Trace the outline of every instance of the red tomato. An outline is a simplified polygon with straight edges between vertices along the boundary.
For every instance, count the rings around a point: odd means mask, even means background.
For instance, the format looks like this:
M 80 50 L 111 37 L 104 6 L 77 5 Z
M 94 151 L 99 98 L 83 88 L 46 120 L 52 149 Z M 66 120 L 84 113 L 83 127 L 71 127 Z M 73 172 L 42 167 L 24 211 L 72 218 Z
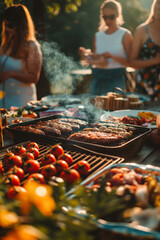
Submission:
M 62 146 L 58 145 L 53 145 L 51 149 L 50 148 L 50 153 L 51 153 L 56 157 L 57 157 L 64 154 L 64 150 Z
M 33 154 L 34 153 L 28 152 L 25 153 L 21 155 L 23 163 L 24 162 L 25 162 L 32 159 L 33 160 L 35 160 L 35 158 Z
M 22 160 L 21 156 L 15 155 L 14 155 L 10 157 L 6 163 L 6 168 L 8 169 L 14 166 L 21 167 L 22 167 Z
M 49 164 L 44 166 L 43 166 L 41 170 L 41 174 L 43 175 L 45 179 L 48 179 L 52 177 L 53 176 L 55 176 L 57 171 L 55 166 L 53 164 Z
M 4 171 L 3 165 L 1 161 L 0 163 L 0 174 L 3 175 Z
M 59 156 L 59 158 L 57 159 L 61 160 L 59 159 L 66 161 L 67 162 L 69 166 L 73 163 L 73 159 L 71 155 L 67 153 L 62 154 L 64 155 Z
M 14 174 L 18 176 L 21 181 L 24 177 L 24 170 L 22 168 L 15 166 L 12 168 L 11 167 L 7 173 L 8 174 Z
M 55 164 L 55 165 L 57 172 L 58 175 L 63 171 L 67 169 L 68 169 L 68 163 L 66 161 L 62 160 L 58 160 Z
M 16 155 L 20 155 L 26 152 L 26 148 L 22 146 L 15 146 L 14 150 L 13 151 L 14 154 Z
M 30 180 L 28 179 L 32 179 L 39 182 L 39 183 L 44 184 L 45 182 L 44 176 L 42 174 L 38 173 L 33 173 L 26 179 Z
M 52 164 L 56 162 L 56 159 L 54 155 L 50 153 L 49 153 L 41 159 L 41 164 L 44 165 Z
M 20 186 L 13 186 L 15 187 L 10 187 L 10 188 L 7 193 L 7 199 L 12 200 L 13 199 L 17 199 L 20 193 L 22 193 L 26 194 L 27 193 L 26 189 Z
M 36 160 L 28 160 L 24 165 L 24 171 L 27 173 L 37 173 L 40 169 L 40 165 L 38 161 Z
M 82 161 L 78 161 L 74 166 L 74 170 L 75 168 L 79 173 L 81 176 L 87 175 L 90 169 L 90 166 L 88 162 L 84 160 L 80 160 Z
M 39 151 L 39 145 L 35 142 L 31 142 L 27 145 L 27 149 L 30 148 L 32 148 L 33 147 L 38 149 Z
M 15 154 L 13 152 L 9 151 L 6 153 L 5 154 L 2 160 L 5 165 L 5 162 L 7 162 L 9 158 L 13 156 Z
M 23 114 L 23 117 L 26 117 L 37 118 L 37 114 L 35 112 L 31 112 L 27 114 Z
M 20 180 L 18 176 L 14 174 L 10 174 L 4 179 L 3 183 L 4 181 L 4 184 L 8 184 L 13 186 L 17 185 L 18 187 L 20 184 Z
M 36 160 L 39 156 L 39 154 L 40 154 L 38 149 L 34 147 L 27 149 L 27 151 L 33 153 L 33 154 Z
M 80 178 L 79 172 L 78 171 L 74 169 L 70 169 L 70 170 L 63 171 L 60 176 L 61 178 L 65 180 L 69 183 L 72 184 L 79 180 Z
M 13 123 L 19 123 L 23 122 L 23 121 L 19 119 L 15 119 L 14 121 L 13 119 Z

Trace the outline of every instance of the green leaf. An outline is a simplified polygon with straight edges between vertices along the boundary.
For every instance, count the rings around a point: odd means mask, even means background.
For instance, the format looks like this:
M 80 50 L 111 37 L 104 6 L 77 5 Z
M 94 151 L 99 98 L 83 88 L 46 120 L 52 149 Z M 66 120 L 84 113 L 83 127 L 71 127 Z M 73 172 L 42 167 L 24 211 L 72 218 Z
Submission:
M 72 3 L 68 3 L 70 4 L 66 4 L 65 10 L 68 14 L 69 13 L 73 11 L 74 12 L 78 11 L 78 7 L 74 4 Z

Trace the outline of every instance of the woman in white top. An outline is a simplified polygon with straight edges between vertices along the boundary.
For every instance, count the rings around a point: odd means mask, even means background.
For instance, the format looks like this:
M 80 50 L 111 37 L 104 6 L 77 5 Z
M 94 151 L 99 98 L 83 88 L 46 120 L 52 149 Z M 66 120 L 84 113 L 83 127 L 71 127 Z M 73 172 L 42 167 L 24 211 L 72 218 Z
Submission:
M 34 25 L 32 19 L 28 10 L 25 6 L 21 4 L 17 4 L 7 8 L 6 9 L 3 14 L 2 31 L 2 42 L 0 48 L 0 91 L 4 91 L 4 98 L 0 100 L 0 107 L 4 107 L 9 110 L 11 106 L 20 107 L 25 106 L 29 100 L 37 100 L 36 88 L 36 84 L 39 79 L 42 63 L 42 53 L 40 48 L 40 44 L 36 41 Z
M 113 90 L 114 87 L 121 87 L 124 91 L 126 87 L 125 78 L 125 70 L 128 65 L 128 57 L 131 45 L 132 39 L 132 35 L 130 31 L 124 28 L 119 27 L 124 23 L 122 13 L 122 8 L 119 2 L 112 0 L 107 0 L 101 5 L 100 12 L 100 22 L 99 31 L 95 35 L 93 45 L 93 53 L 88 56 L 87 59 L 88 64 L 92 65 L 93 79 L 90 88 L 90 93 L 94 95 L 102 95 Z

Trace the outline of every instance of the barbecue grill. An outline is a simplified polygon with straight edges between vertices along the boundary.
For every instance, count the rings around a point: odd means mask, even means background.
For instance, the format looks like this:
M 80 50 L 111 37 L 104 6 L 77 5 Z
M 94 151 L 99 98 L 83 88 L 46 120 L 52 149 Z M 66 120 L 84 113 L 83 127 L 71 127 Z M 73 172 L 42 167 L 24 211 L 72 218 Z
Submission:
M 57 118 L 59 119 L 63 116 L 48 116 L 50 117 L 46 117 L 30 121 L 12 125 L 6 127 L 6 128 L 10 133 L 14 141 L 18 143 L 18 142 L 26 140 L 33 139 L 36 141 L 40 139 L 40 140 L 45 142 L 52 143 L 53 141 L 66 143 L 69 144 L 75 145 L 101 153 L 119 156 L 126 158 L 130 158 L 138 152 L 139 152 L 143 145 L 146 137 L 151 131 L 151 129 L 143 127 L 138 126 L 134 126 L 137 132 L 138 133 L 134 133 L 132 138 L 126 140 L 121 143 L 117 143 L 113 145 L 107 145 L 95 144 L 71 139 L 67 139 L 67 136 L 63 135 L 59 136 L 44 135 L 38 134 L 34 132 L 23 131 L 15 127 L 20 126 L 34 125 L 38 123 L 38 121 L 44 121 L 44 122 L 51 119 L 55 119 Z M 92 123 L 88 123 L 88 125 L 90 124 Z

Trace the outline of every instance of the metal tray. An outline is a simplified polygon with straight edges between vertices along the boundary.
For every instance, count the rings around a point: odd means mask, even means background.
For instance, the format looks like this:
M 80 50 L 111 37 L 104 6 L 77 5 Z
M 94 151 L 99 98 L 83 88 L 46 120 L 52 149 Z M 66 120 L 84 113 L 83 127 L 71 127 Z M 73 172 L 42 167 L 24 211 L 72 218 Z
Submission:
M 129 223 L 121 222 L 112 222 L 101 219 L 97 219 L 92 217 L 88 215 L 87 211 L 79 206 L 75 209 L 75 213 L 81 218 L 88 218 L 96 224 L 98 228 L 114 233 L 120 234 L 120 236 L 124 236 L 127 237 L 128 235 L 128 239 L 132 238 L 133 237 L 137 239 L 160 239 L 160 232 L 156 230 L 153 230 L 148 227 L 143 226 Z M 102 177 L 102 175 L 105 175 L 109 169 L 119 167 L 126 167 L 130 169 L 137 169 L 139 174 L 142 174 L 143 176 L 151 174 L 153 174 L 157 179 L 160 183 L 160 168 L 155 166 L 132 163 L 122 163 L 120 164 L 115 164 L 111 166 L 108 166 L 98 172 L 82 182 L 81 185 L 85 187 L 86 186 L 92 186 L 96 180 Z M 74 193 L 75 189 L 74 189 L 70 191 L 68 195 L 72 198 L 74 198 Z
M 132 135 L 134 136 L 130 139 L 126 141 L 121 144 L 114 145 L 106 145 L 94 144 L 75 140 L 67 139 L 68 138 L 64 136 L 56 137 L 58 136 L 42 135 L 25 131 L 22 131 L 15 128 L 17 126 L 24 126 L 32 124 L 33 125 L 37 123 L 39 122 L 37 121 L 46 121 L 50 119 L 61 118 L 65 116 L 53 116 L 45 117 L 30 121 L 12 125 L 6 127 L 6 129 L 10 132 L 12 137 L 15 142 L 18 142 L 31 139 L 38 140 L 42 140 L 49 143 L 52 143 L 52 141 L 63 142 L 67 142 L 65 143 L 81 146 L 84 148 L 92 150 L 101 153 L 108 154 L 116 156 L 124 157 L 125 158 L 129 158 L 133 156 L 140 151 L 143 146 L 144 143 L 147 135 L 151 132 L 151 129 L 150 129 L 143 127 L 137 126 L 133 126 L 138 130 L 138 134 Z M 67 118 L 66 115 L 65 118 Z M 70 118 L 72 117 L 67 117 Z

